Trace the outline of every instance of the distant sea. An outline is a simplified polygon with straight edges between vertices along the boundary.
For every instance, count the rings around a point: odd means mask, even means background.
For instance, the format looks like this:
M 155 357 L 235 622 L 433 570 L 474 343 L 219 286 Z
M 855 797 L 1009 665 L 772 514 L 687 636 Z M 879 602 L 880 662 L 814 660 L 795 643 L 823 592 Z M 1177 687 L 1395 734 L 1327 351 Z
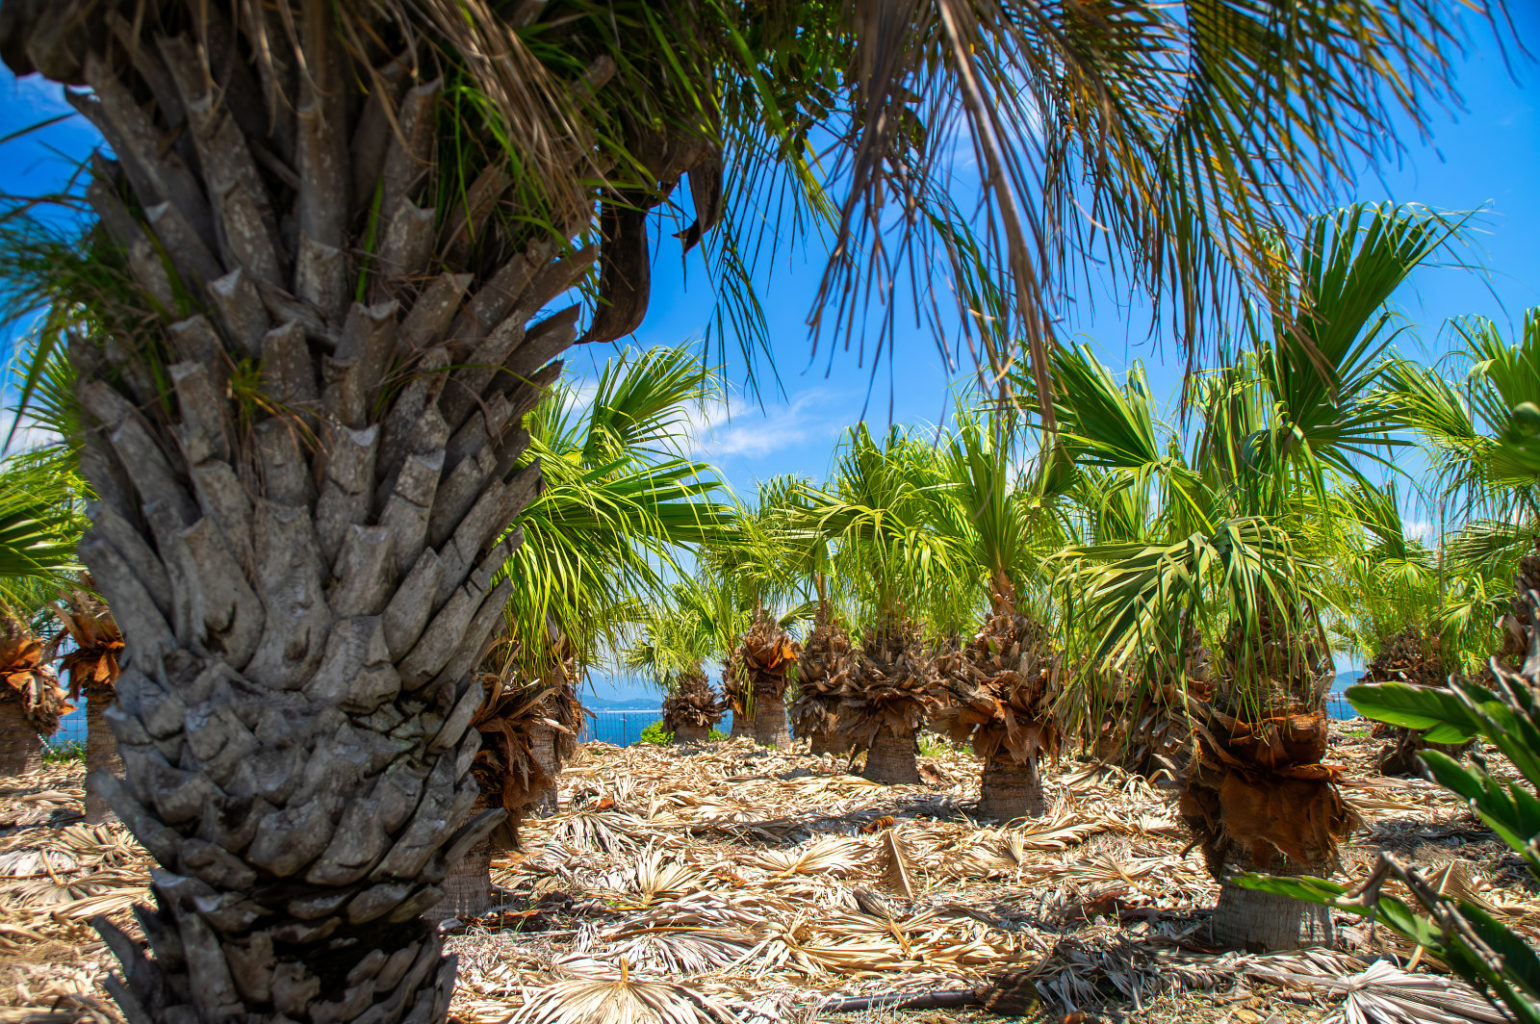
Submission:
M 1364 674 L 1364 670 L 1357 669 L 1338 673 L 1328 696 L 1328 713 L 1332 719 L 1350 719 L 1358 716 L 1343 694 L 1346 689 L 1357 682 Z
M 609 701 L 600 698 L 596 705 L 615 703 L 623 706 L 595 706 L 589 708 L 592 716 L 585 719 L 583 741 L 596 740 L 620 746 L 627 746 L 639 742 L 642 731 L 662 717 L 656 704 L 650 707 L 645 706 L 644 699 Z M 1362 669 L 1338 673 L 1328 696 L 1328 714 L 1335 719 L 1356 718 L 1356 713 L 1343 695 L 1346 688 L 1354 684 L 1363 674 Z M 61 720 L 59 731 L 47 741 L 56 746 L 73 742 L 84 742 L 86 727 L 84 711 L 82 707 Z M 716 727 L 725 733 L 732 727 L 730 714 Z

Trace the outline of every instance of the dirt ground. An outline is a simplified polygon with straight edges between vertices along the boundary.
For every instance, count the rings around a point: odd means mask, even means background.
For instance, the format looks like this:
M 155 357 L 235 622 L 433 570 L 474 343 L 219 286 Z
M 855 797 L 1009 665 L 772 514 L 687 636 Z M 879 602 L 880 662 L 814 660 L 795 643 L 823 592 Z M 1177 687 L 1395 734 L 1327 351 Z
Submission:
M 848 773 L 839 759 L 765 751 L 739 741 L 687 748 L 585 746 L 562 777 L 560 814 L 523 823 L 522 851 L 493 862 L 500 906 L 485 918 L 455 927 L 447 942 L 462 968 L 452 1015 L 462 1022 L 699 1021 L 963 1022 L 1001 1019 L 997 1012 L 957 1004 L 974 989 L 993 993 L 999 1014 L 1059 1024 L 1126 1021 L 1280 1024 L 1291 1022 L 1502 1021 L 1504 1017 L 1393 935 L 1343 915 L 1338 948 L 1263 956 L 1212 948 L 1207 915 L 1218 893 L 1175 813 L 1172 786 L 1071 759 L 1045 771 L 1050 813 L 1001 828 L 974 818 L 980 764 L 969 753 L 940 746 L 921 760 L 922 785 L 885 788 Z M 87 922 L 99 913 L 127 923 L 129 906 L 146 897 L 149 858 L 121 828 L 80 824 L 82 770 L 77 763 L 0 783 L 0 1023 L 118 1020 L 98 982 L 111 960 Z M 1457 801 L 1426 781 L 1380 778 L 1367 768 L 1375 747 L 1362 722 L 1335 723 L 1333 760 L 1353 766 L 1345 791 L 1366 821 L 1343 856 L 1346 879 L 1361 877 L 1382 850 L 1453 868 L 1447 877 L 1534 939 L 1540 901 L 1521 863 Z M 951 1006 L 894 1010 L 883 1001 L 926 994 Z

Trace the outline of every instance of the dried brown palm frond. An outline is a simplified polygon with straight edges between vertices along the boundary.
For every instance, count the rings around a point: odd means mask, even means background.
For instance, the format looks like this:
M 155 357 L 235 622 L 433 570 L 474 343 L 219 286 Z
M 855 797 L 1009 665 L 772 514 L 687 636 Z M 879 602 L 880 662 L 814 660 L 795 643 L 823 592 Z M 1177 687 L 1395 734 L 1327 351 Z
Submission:
M 25 727 L 37 734 L 50 735 L 57 730 L 59 719 L 73 709 L 50 661 L 50 643 L 35 634 L 25 622 L 8 613 L 0 613 L 0 677 L 6 685 L 0 687 L 0 704 L 16 708 L 16 718 L 24 720 Z
M 838 752 L 847 744 L 841 733 L 838 710 L 857 668 L 857 657 L 843 622 L 836 616 L 832 616 L 825 606 L 820 606 L 814 627 L 804 644 L 797 671 L 797 695 L 790 708 L 792 724 L 797 735 L 809 738 L 813 754 Z
M 743 635 L 736 649 L 739 677 L 752 695 L 754 736 L 758 743 L 775 748 L 785 748 L 790 741 L 785 702 L 788 677 L 798 662 L 800 647 L 785 630 L 775 616 L 761 608 L 757 610 L 752 625 Z
M 1002 757 L 1023 765 L 1043 755 L 1057 757 L 1062 737 L 1052 709 L 1063 664 L 1063 656 L 1054 650 L 1047 629 L 1042 624 L 1008 606 L 990 616 L 972 642 L 968 644 L 948 688 L 954 700 L 937 716 L 940 723 L 956 743 L 971 742 L 975 753 L 987 762 Z
M 842 734 L 858 747 L 868 750 L 867 776 L 879 782 L 916 783 L 919 779 L 914 757 L 915 736 L 933 712 L 941 706 L 943 689 L 931 651 L 925 646 L 921 627 L 911 621 L 879 623 L 868 635 L 862 647 L 859 662 L 838 709 Z
M 695 975 L 727 969 L 742 961 L 753 945 L 753 939 L 741 933 L 719 929 L 682 929 L 674 925 L 646 928 L 625 928 L 619 936 L 606 935 L 614 943 L 603 952 L 612 964 L 623 958 L 636 969 L 651 974 L 668 976 Z
M 824 874 L 843 875 L 861 870 L 868 859 L 868 845 L 859 840 L 835 836 L 822 836 L 787 850 L 767 849 L 744 859 L 744 864 L 778 874 Z
M 662 849 L 650 845 L 634 856 L 630 864 L 600 877 L 595 887 L 596 891 L 610 894 L 632 903 L 639 908 L 648 908 L 658 903 L 677 900 L 706 886 L 707 879 L 699 870 L 674 858 Z
M 605 973 L 559 981 L 532 994 L 512 1020 L 513 1024 L 653 1024 L 660 1021 L 670 1024 L 737 1024 L 738 1019 L 727 1004 L 688 986 L 636 976 L 623 958 L 616 974 Z
M 1320 763 L 1327 750 L 1328 720 L 1322 699 L 1335 672 L 1329 654 L 1315 636 L 1295 628 L 1268 601 L 1256 635 L 1244 636 L 1238 623 L 1226 641 L 1226 676 L 1216 681 L 1210 701 L 1188 695 L 1196 735 L 1195 754 L 1186 771 L 1179 806 L 1213 878 L 1225 883 L 1215 918 L 1215 932 L 1220 941 L 1264 945 L 1302 941 L 1299 935 L 1282 935 L 1284 928 L 1323 929 L 1311 939 L 1329 938 L 1330 918 L 1312 913 L 1280 915 L 1272 909 L 1256 911 L 1272 921 L 1248 920 L 1254 909 L 1227 880 L 1236 869 L 1321 873 L 1337 869 L 1339 846 L 1360 822 L 1359 814 L 1343 797 L 1338 786 L 1342 767 Z
M 519 821 L 554 791 L 564 751 L 568 757 L 575 748 L 582 712 L 569 676 L 570 658 L 562 648 L 555 651 L 549 660 L 550 670 L 543 679 L 529 679 L 506 645 L 494 649 L 483 659 L 479 676 L 485 697 L 471 721 L 483 739 L 471 767 L 486 806 L 501 806 L 509 815 L 493 836 L 494 846 L 505 849 L 517 848 Z
M 123 636 L 104 601 L 94 593 L 89 575 L 83 575 L 79 586 L 71 588 L 63 594 L 63 601 L 52 606 L 74 646 L 59 659 L 58 669 L 69 678 L 69 699 L 78 701 L 83 695 L 90 701 L 95 691 L 110 702 L 111 692 L 120 673 L 120 661 L 124 646 Z
M 105 603 L 94 592 L 94 582 L 88 574 L 82 574 L 77 586 L 67 589 L 62 596 L 63 600 L 52 605 L 55 615 L 64 625 L 64 632 L 53 639 L 56 646 L 67 637 L 74 645 L 59 660 L 60 671 L 68 674 L 70 700 L 86 700 L 86 760 L 88 773 L 106 772 L 116 776 L 122 774 L 122 762 L 105 715 L 116 699 L 116 686 L 121 670 L 120 660 L 125 646 L 122 634 Z M 85 812 L 88 821 L 103 821 L 112 814 L 101 790 L 99 777 L 87 781 Z
M 726 703 L 711 687 L 703 671 L 696 666 L 680 675 L 664 699 L 662 707 L 664 729 L 674 734 L 675 741 L 703 740 L 721 719 L 725 711 Z

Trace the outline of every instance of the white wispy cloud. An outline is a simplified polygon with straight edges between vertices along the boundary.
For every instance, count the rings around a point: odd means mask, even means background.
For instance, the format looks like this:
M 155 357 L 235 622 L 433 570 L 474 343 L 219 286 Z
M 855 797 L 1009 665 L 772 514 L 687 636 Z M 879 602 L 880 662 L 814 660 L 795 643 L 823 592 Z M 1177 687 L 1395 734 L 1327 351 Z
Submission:
M 822 389 L 815 388 L 795 396 L 789 403 L 762 408 L 750 401 L 741 399 L 729 403 L 718 400 L 692 411 L 689 417 L 690 451 L 695 457 L 713 461 L 737 456 L 762 457 L 808 442 L 827 440 L 836 435 L 845 422 L 842 418 L 830 415 L 828 411 L 844 408 Z
M 1408 539 L 1428 544 L 1437 540 L 1437 526 L 1431 519 L 1419 518 L 1406 520 L 1403 524 L 1403 534 Z

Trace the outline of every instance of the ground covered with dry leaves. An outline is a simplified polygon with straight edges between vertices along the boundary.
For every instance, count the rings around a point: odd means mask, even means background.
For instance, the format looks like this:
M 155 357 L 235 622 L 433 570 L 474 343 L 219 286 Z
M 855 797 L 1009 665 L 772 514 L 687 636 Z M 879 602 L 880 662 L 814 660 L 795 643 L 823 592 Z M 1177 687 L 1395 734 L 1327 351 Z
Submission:
M 851 774 L 840 759 L 764 751 L 742 741 L 680 749 L 589 744 L 562 777 L 561 814 L 523 824 L 523 852 L 494 862 L 501 905 L 491 916 L 455 929 L 448 947 L 460 957 L 460 983 L 452 1014 L 461 1022 L 571 1022 L 964 1021 L 996 1019 L 980 1008 L 891 1010 L 881 1002 L 905 994 L 963 992 L 1006 974 L 1029 1019 L 1046 1021 L 1367 1022 L 1496 1022 L 1505 1019 L 1391 934 L 1345 917 L 1341 949 L 1266 956 L 1213 950 L 1207 940 L 1207 909 L 1218 895 L 1173 811 L 1170 787 L 1074 760 L 1047 771 L 1050 815 L 1000 829 L 974 818 L 980 764 L 962 750 L 921 758 L 922 786 L 883 787 Z M 130 904 L 144 898 L 150 860 L 121 828 L 79 824 L 83 776 L 77 764 L 0 784 L 0 1023 L 118 1020 L 98 981 L 111 960 L 87 922 L 103 912 L 126 924 Z M 1367 820 L 1346 856 L 1348 874 L 1359 878 L 1382 849 L 1450 868 L 1446 887 L 1473 895 L 1533 939 L 1540 924 L 1540 900 L 1518 861 L 1457 801 L 1427 782 L 1379 778 L 1366 768 L 1374 744 L 1351 722 L 1336 724 L 1334 759 L 1357 766 L 1347 792 Z

